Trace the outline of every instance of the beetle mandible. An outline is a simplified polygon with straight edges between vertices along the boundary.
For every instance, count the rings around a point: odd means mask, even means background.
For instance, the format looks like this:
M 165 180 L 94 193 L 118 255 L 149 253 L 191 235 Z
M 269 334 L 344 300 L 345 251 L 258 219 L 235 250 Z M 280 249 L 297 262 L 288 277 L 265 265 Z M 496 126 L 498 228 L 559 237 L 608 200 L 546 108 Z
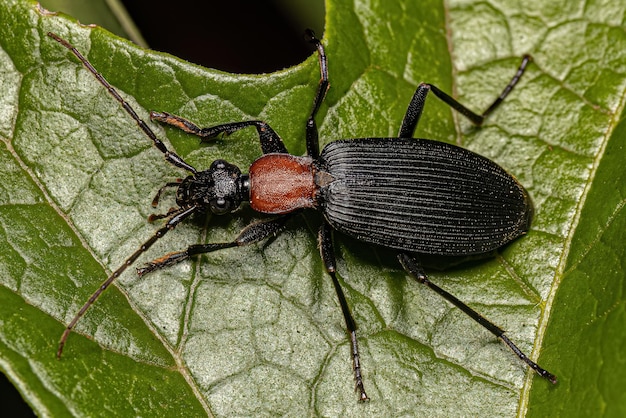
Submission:
M 459 256 L 489 253 L 528 232 L 533 211 L 528 193 L 516 180 L 493 161 L 460 147 L 432 140 L 412 138 L 429 91 L 478 126 L 503 101 L 520 79 L 531 59 L 525 55 L 516 73 L 497 99 L 481 114 L 475 113 L 433 85 L 424 83 L 418 86 L 409 104 L 397 137 L 348 139 L 331 142 L 320 151 L 315 117 L 329 87 L 327 59 L 323 45 L 310 30 L 305 34 L 317 50 L 321 76 L 306 125 L 306 157 L 290 155 L 279 135 L 266 123 L 260 120 L 240 121 L 202 128 L 183 118 L 163 112 L 150 112 L 151 119 L 174 126 L 206 140 L 248 127 L 256 127 L 263 155 L 251 164 L 248 174 L 224 160 L 215 160 L 207 170 L 199 171 L 167 147 L 119 94 L 71 44 L 53 33 L 47 34 L 72 52 L 121 105 L 170 163 L 189 172 L 187 178 L 163 185 L 153 200 L 153 206 L 157 205 L 161 192 L 167 188 L 175 188 L 177 206 L 165 214 L 153 215 L 148 220 L 165 219 L 165 224 L 102 283 L 67 326 L 60 340 L 57 355 L 60 359 L 67 338 L 78 321 L 106 288 L 158 240 L 192 214 L 211 212 L 218 215 L 230 213 L 247 201 L 256 212 L 275 216 L 247 225 L 232 242 L 191 245 L 184 251 L 169 253 L 136 270 L 140 276 L 205 253 L 259 242 L 280 232 L 291 217 L 307 208 L 322 212 L 323 220 L 318 237 L 321 258 L 334 286 L 350 338 L 355 383 L 360 401 L 368 400 L 363 381 L 356 333 L 357 327 L 337 277 L 331 231 L 336 230 L 365 242 L 397 250 L 399 262 L 408 274 L 446 299 L 504 342 L 517 356 L 542 377 L 556 384 L 557 377 L 532 361 L 505 335 L 504 331 L 454 296 L 430 281 L 416 254 Z

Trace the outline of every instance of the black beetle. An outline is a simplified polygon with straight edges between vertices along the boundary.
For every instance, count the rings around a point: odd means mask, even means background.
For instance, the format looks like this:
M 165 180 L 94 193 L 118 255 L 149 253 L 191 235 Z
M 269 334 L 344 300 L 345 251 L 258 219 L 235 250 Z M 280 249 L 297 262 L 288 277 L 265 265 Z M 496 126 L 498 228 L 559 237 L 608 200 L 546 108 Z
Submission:
M 540 367 L 517 348 L 500 329 L 454 296 L 429 281 L 415 253 L 457 256 L 487 253 L 504 245 L 528 231 L 532 215 L 532 204 L 524 188 L 495 162 L 462 148 L 433 140 L 412 138 L 429 91 L 477 125 L 500 104 L 518 82 L 531 57 L 525 56 L 518 70 L 501 94 L 483 114 L 476 114 L 434 86 L 424 83 L 419 85 L 408 107 L 397 138 L 366 138 L 341 140 L 329 143 L 320 153 L 315 117 L 329 87 L 327 61 L 323 46 L 310 30 L 306 37 L 317 47 L 321 77 L 306 128 L 307 157 L 291 156 L 280 138 L 268 124 L 259 120 L 229 123 L 201 129 L 188 120 L 166 113 L 150 112 L 151 118 L 207 139 L 252 126 L 257 129 L 263 155 L 252 164 L 248 174 L 242 174 L 239 168 L 222 160 L 215 160 L 208 170 L 198 171 L 166 146 L 118 93 L 71 44 L 52 33 L 47 34 L 70 50 L 125 109 L 170 163 L 192 173 L 184 179 L 162 186 L 152 203 L 156 207 L 162 190 L 175 187 L 177 207 L 164 214 L 151 216 L 149 220 L 166 219 L 165 224 L 119 267 L 94 293 L 66 327 L 59 344 L 57 357 L 61 356 L 66 341 L 75 324 L 108 286 L 147 249 L 183 220 L 195 213 L 228 214 L 247 201 L 258 212 L 276 216 L 247 226 L 232 242 L 193 245 L 183 251 L 170 253 L 137 269 L 139 276 L 177 263 L 196 255 L 258 242 L 280 232 L 289 218 L 306 208 L 318 209 L 324 217 L 319 236 L 321 258 L 333 282 L 351 340 L 354 373 L 360 400 L 368 400 L 362 380 L 356 333 L 356 326 L 335 273 L 336 267 L 331 234 L 334 229 L 363 241 L 398 250 L 398 260 L 407 273 L 445 298 L 506 343 L 518 357 L 544 378 L 556 384 L 556 376 Z

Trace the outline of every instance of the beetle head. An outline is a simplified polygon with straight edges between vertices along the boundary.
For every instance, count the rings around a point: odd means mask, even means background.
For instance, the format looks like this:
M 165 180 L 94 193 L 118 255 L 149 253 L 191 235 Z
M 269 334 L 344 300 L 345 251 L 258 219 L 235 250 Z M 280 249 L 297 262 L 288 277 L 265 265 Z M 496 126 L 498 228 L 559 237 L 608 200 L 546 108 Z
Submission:
M 223 160 L 215 160 L 208 169 L 189 176 L 183 180 L 178 189 L 177 196 L 177 204 L 182 207 L 195 205 L 201 208 L 208 209 L 213 213 L 219 215 L 229 213 L 238 208 L 242 201 L 246 200 L 247 186 L 247 176 L 242 176 L 241 171 L 238 167 Z

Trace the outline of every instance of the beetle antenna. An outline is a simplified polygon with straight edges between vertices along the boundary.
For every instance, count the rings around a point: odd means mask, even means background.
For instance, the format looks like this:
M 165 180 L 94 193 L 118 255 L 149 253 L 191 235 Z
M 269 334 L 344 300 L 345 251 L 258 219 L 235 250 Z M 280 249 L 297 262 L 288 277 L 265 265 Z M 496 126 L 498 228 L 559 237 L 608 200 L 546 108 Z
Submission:
M 166 224 L 161 228 L 150 238 L 145 242 L 129 257 L 125 260 L 123 264 L 108 277 L 91 296 L 88 300 L 76 314 L 64 331 L 60 340 L 56 356 L 60 359 L 66 342 L 72 330 L 76 324 L 91 306 L 108 287 L 130 266 L 136 261 L 139 256 L 145 252 L 157 241 L 161 238 L 169 231 L 175 228 L 177 224 L 197 210 L 196 205 L 189 208 L 182 208 L 171 214 Z
M 180 156 L 169 150 L 163 142 L 158 138 L 145 121 L 140 118 L 130 104 L 125 100 L 121 96 L 117 91 L 95 68 L 74 46 L 64 39 L 49 31 L 47 35 L 62 45 L 73 53 L 81 62 L 84 66 L 107 90 L 121 105 L 123 109 L 127 112 L 140 128 L 153 142 L 157 149 L 165 155 L 165 159 L 170 163 L 175 166 L 196 174 L 197 170 L 192 166 L 184 161 Z

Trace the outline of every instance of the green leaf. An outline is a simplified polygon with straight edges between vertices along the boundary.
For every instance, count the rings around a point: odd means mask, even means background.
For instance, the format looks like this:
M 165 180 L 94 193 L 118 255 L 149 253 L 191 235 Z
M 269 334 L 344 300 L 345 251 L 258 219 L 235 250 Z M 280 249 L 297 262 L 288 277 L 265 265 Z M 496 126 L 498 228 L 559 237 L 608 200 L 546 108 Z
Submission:
M 126 38 L 143 47 L 148 47 L 146 42 L 130 17 L 121 0 L 91 0 L 87 2 L 79 0 L 40 0 L 39 3 L 45 8 L 52 11 L 60 11 L 73 17 L 84 24 L 95 24 L 103 27 L 115 34 Z
M 531 398 L 530 416 L 544 416 L 557 412 L 563 416 L 596 416 L 619 417 L 626 415 L 626 396 L 622 388 L 626 386 L 625 359 L 626 340 L 623 329 L 625 321 L 624 262 L 626 258 L 626 216 L 624 212 L 626 176 L 623 166 L 626 132 L 626 119 L 623 111 L 615 121 L 619 123 L 612 132 L 607 132 L 606 143 L 601 155 L 602 159 L 597 159 L 593 181 L 587 188 L 586 205 L 581 209 L 568 258 L 564 261 L 559 290 L 556 296 L 550 326 L 544 343 L 545 357 L 559 364 L 561 379 L 559 387 L 551 391 L 533 391 Z
M 430 269 L 431 279 L 504 328 L 519 347 L 561 378 L 555 387 L 531 374 L 502 344 L 460 312 L 406 275 L 397 265 L 393 251 L 367 246 L 344 236 L 336 237 L 340 278 L 358 325 L 365 384 L 372 401 L 360 405 L 354 393 L 348 341 L 333 286 L 322 268 L 316 245 L 317 213 L 298 217 L 277 237 L 257 246 L 222 251 L 138 279 L 130 269 L 102 296 L 79 323 L 60 362 L 55 359 L 56 345 L 64 327 L 98 285 L 158 228 L 146 222 L 153 194 L 166 182 L 184 174 L 169 165 L 113 99 L 67 50 L 44 35 L 50 30 L 71 41 L 146 119 L 148 109 L 178 113 L 204 126 L 259 117 L 273 125 L 293 154 L 304 154 L 304 126 L 319 77 L 316 56 L 294 68 L 264 76 L 231 75 L 201 68 L 159 53 L 142 50 L 99 29 L 86 28 L 38 9 L 31 1 L 6 0 L 0 3 L 0 220 L 0 365 L 39 415 L 191 416 L 196 415 L 454 416 L 573 415 L 624 416 L 624 261 L 624 93 L 626 89 L 626 37 L 621 20 L 625 5 L 563 2 L 481 2 L 327 1 L 326 41 L 332 87 L 317 119 L 323 144 L 338 138 L 395 135 L 416 84 L 426 80 L 452 93 L 475 110 L 485 109 L 507 83 L 525 52 L 535 58 L 516 90 L 479 130 L 432 97 L 415 135 L 461 144 L 495 160 L 518 178 L 529 190 L 537 210 L 531 232 L 489 259 L 440 271 Z M 159 136 L 195 167 L 206 167 L 218 157 L 246 168 L 261 153 L 254 129 L 206 144 L 173 129 L 150 124 Z M 246 208 L 233 216 L 186 222 L 168 234 L 139 260 L 139 264 L 197 242 L 228 241 L 257 216 Z M 165 212 L 175 201 L 167 194 L 157 211 Z

